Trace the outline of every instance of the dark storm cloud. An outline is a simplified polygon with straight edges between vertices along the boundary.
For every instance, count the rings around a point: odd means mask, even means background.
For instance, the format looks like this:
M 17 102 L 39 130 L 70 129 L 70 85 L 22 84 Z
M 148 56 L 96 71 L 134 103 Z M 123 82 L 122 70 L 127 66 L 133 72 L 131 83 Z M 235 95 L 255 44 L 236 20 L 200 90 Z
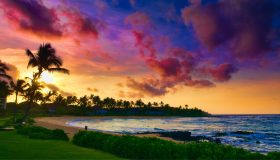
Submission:
M 279 1 L 271 0 L 233 0 L 235 1 L 227 0 L 221 0 L 216 3 L 208 3 L 203 5 L 197 2 L 183 9 L 182 13 L 182 17 L 187 26 L 191 25 L 194 29 L 197 36 L 201 43 L 209 49 L 212 50 L 218 47 L 224 47 L 230 50 L 233 54 L 233 55 L 239 59 L 244 59 L 261 57 L 270 52 L 278 50 L 280 46 L 279 26 L 275 28 L 275 21 L 279 23 L 280 17 L 279 18 L 280 5 Z

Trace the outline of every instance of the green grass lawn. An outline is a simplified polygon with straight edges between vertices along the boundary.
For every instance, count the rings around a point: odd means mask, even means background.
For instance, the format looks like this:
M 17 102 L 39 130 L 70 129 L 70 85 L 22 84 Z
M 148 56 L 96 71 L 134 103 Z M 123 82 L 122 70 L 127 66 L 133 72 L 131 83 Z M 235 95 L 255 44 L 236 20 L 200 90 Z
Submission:
M 81 160 L 92 159 L 90 160 L 97 159 L 122 159 L 110 154 L 97 150 L 84 148 L 76 146 L 69 142 L 60 141 L 52 140 L 40 140 L 30 139 L 24 136 L 20 135 L 13 131 L 9 132 L 2 131 L 0 134 L 0 159 L 58 159 L 70 159 Z
M 1 117 L 0 120 L 0 127 L 5 125 L 6 121 L 10 119 L 10 117 Z

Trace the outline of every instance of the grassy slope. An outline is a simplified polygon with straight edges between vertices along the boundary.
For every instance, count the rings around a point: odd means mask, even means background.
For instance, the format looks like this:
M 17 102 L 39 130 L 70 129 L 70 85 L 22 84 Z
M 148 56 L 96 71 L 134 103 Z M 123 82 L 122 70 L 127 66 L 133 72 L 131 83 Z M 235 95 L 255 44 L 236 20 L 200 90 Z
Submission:
M 0 132 L 0 159 L 77 159 L 81 160 L 88 159 L 121 159 L 110 154 L 100 151 L 79 147 L 74 145 L 69 142 L 58 141 L 52 140 L 38 140 L 30 139 L 26 137 L 19 135 L 14 132 Z

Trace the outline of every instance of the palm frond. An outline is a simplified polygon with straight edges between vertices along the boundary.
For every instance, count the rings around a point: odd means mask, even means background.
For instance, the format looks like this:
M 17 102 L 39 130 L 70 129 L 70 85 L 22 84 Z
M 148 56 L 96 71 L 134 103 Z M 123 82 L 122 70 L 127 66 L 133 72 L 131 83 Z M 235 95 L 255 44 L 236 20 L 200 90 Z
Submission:
M 27 67 L 29 68 L 30 67 L 34 67 L 38 65 L 38 61 L 35 55 L 28 49 L 26 50 L 26 54 L 29 58 L 29 61 Z
M 9 70 L 9 68 L 4 62 L 3 64 L 0 60 L 0 70 Z
M 68 70 L 64 68 L 48 68 L 48 71 L 51 72 L 58 72 L 66 74 L 70 74 L 69 70 Z
M 36 58 L 32 52 L 28 49 L 26 49 L 26 55 L 31 58 L 36 59 Z
M 0 77 L 5 78 L 9 80 L 13 79 L 12 78 L 12 77 L 4 73 L 0 73 Z

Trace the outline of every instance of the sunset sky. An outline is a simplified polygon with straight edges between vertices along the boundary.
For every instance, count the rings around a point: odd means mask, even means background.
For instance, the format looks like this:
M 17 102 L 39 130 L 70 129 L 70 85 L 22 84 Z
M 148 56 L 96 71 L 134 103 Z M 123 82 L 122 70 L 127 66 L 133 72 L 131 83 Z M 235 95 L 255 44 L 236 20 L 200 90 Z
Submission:
M 25 54 L 25 49 L 31 49 L 35 54 L 40 44 L 49 42 L 56 49 L 57 53 L 64 61 L 64 67 L 70 70 L 70 75 L 44 73 L 42 78 L 49 88 L 57 90 L 65 96 L 70 95 L 82 96 L 92 94 L 130 100 L 142 99 L 146 102 L 151 101 L 163 101 L 174 106 L 187 105 L 200 108 L 214 114 L 259 113 L 280 113 L 280 1 L 274 0 L 156 0 L 0 0 L 0 60 L 8 64 L 11 70 L 10 74 L 15 78 L 22 78 L 32 75 L 32 69 L 27 69 L 28 58 Z M 15 100 L 11 96 L 10 101 Z

